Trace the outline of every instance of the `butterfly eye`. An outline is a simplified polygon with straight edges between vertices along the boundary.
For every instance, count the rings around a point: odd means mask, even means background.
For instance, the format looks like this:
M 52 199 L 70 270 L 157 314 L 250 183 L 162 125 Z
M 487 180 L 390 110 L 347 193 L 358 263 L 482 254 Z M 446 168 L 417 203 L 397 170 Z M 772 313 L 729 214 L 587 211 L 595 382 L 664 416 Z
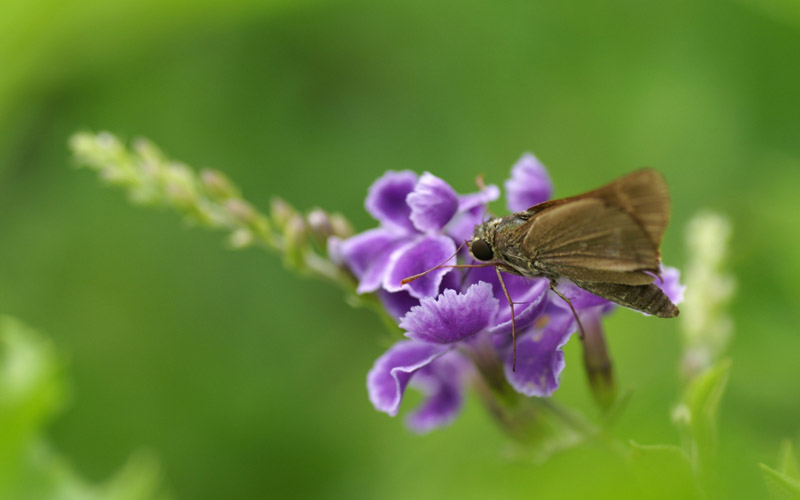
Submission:
M 490 261 L 493 257 L 493 252 L 490 246 L 485 240 L 481 239 L 477 239 L 472 242 L 471 247 L 471 252 L 475 258 L 481 261 Z

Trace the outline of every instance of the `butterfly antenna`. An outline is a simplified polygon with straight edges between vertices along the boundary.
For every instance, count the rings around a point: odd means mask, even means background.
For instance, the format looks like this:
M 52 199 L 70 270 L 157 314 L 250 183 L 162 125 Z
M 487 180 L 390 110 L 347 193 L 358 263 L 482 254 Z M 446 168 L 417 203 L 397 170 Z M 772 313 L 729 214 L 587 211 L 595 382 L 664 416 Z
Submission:
M 405 285 L 435 270 L 448 267 L 456 267 L 458 266 L 446 265 L 452 258 L 456 257 L 463 247 L 467 245 L 468 241 L 464 241 L 456 250 L 455 252 L 440 264 L 429 269 L 423 272 L 403 279 L 400 284 Z
M 514 308 L 514 302 L 511 300 L 510 295 L 504 282 L 500 270 L 495 266 L 495 270 L 500 284 L 511 310 L 512 338 L 513 350 L 512 359 L 512 372 L 515 372 L 516 362 L 517 356 L 516 333 L 515 313 Z
M 550 289 L 563 300 L 567 303 L 569 307 L 573 314 L 578 326 L 580 334 L 580 339 L 582 340 L 586 337 L 584 329 L 579 317 L 576 312 L 570 299 L 557 290 L 553 282 L 551 280 L 550 285 Z

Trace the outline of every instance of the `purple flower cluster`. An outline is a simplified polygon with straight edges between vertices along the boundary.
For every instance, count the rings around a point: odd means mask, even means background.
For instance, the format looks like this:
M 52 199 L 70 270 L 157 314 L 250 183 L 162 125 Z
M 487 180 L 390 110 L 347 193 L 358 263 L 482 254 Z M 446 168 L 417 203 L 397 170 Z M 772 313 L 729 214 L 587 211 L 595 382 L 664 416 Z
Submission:
M 358 293 L 377 292 L 388 312 L 397 318 L 408 339 L 399 341 L 377 359 L 367 378 L 369 397 L 375 408 L 393 416 L 397 414 L 406 388 L 411 385 L 424 392 L 425 400 L 408 418 L 409 427 L 422 432 L 450 423 L 461 408 L 465 384 L 475 369 L 475 359 L 486 357 L 487 351 L 503 365 L 507 381 L 517 391 L 528 396 L 549 396 L 557 389 L 565 362 L 562 348 L 576 329 L 576 322 L 567 305 L 550 291 L 548 280 L 505 275 L 503 279 L 515 305 L 517 336 L 517 368 L 512 371 L 511 310 L 493 268 L 458 269 L 440 268 L 410 283 L 402 284 L 402 280 L 437 266 L 453 255 L 460 244 L 471 238 L 475 226 L 484 221 L 486 205 L 499 197 L 499 188 L 491 185 L 476 193 L 459 195 L 444 181 L 427 172 L 420 176 L 410 171 L 389 171 L 371 186 L 365 204 L 367 210 L 381 225 L 344 241 L 331 241 L 331 253 L 351 270 L 359 280 Z M 520 211 L 551 198 L 552 185 L 545 167 L 532 155 L 526 154 L 512 167 L 512 176 L 505 184 L 509 210 Z M 614 308 L 610 302 L 565 283 L 558 288 L 570 298 L 581 317 L 599 317 Z M 664 289 L 674 301 L 682 291 L 676 270 L 665 270 Z M 468 252 L 458 254 L 464 263 L 474 263 Z

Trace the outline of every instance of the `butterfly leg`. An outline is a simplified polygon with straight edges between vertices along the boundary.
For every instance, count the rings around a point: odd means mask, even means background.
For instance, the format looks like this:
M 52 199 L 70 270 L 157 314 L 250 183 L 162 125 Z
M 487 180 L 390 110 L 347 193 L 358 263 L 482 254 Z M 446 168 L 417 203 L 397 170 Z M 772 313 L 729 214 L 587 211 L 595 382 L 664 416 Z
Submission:
M 511 299 L 508 291 L 502 278 L 500 270 L 495 266 L 495 270 L 500 284 L 510 307 L 511 313 L 512 335 L 513 351 L 512 368 L 512 372 L 515 372 L 517 352 L 516 349 L 516 327 L 515 318 L 514 303 Z
M 556 289 L 555 282 L 551 281 L 550 284 L 550 289 L 563 300 L 567 303 L 574 316 L 578 326 L 580 334 L 580 339 L 583 340 L 586 336 L 585 331 L 579 317 L 576 312 L 572 304 L 570 299 Z

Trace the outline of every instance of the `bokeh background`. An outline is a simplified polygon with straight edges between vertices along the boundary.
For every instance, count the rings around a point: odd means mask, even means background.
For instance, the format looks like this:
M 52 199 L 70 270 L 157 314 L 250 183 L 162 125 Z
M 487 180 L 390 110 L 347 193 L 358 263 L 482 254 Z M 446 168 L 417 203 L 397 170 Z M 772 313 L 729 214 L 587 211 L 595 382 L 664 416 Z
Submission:
M 473 396 L 452 427 L 419 437 L 371 407 L 365 392 L 365 374 L 383 348 L 380 321 L 368 312 L 347 307 L 338 289 L 290 275 L 276 257 L 256 250 L 227 251 L 219 234 L 188 228 L 174 214 L 132 207 L 118 191 L 104 188 L 90 172 L 73 170 L 66 143 L 72 131 L 106 129 L 129 139 L 143 134 L 174 156 L 196 167 L 212 166 L 227 172 L 262 209 L 277 194 L 304 210 L 317 206 L 347 214 L 361 231 L 374 225 L 362 207 L 367 186 L 386 169 L 429 170 L 466 193 L 479 172 L 498 185 L 523 151 L 534 151 L 550 169 L 558 197 L 588 190 L 639 166 L 655 166 L 667 176 L 673 198 L 673 218 L 662 248 L 665 262 L 680 266 L 685 262 L 683 226 L 695 212 L 706 207 L 729 215 L 735 228 L 730 266 L 740 284 L 732 309 L 736 324 L 732 378 L 720 412 L 720 473 L 730 498 L 761 498 L 766 495 L 756 463 L 775 462 L 779 441 L 800 431 L 800 284 L 800 10 L 793 0 L 713 0 L 573 2 L 289 1 L 8 1 L 0 5 L 0 308 L 45 332 L 65 358 L 69 397 L 45 429 L 48 440 L 88 482 L 111 476 L 136 449 L 148 449 L 157 457 L 165 486 L 177 498 L 624 498 L 638 491 L 624 464 L 600 447 L 581 447 L 539 466 L 508 456 L 509 442 Z M 636 391 L 615 432 L 644 444 L 679 441 L 668 417 L 678 394 L 679 324 L 621 310 L 605 322 L 621 385 Z M 578 344 L 566 348 L 567 365 L 557 399 L 596 416 L 582 373 Z M 668 495 L 669 477 L 651 493 Z

